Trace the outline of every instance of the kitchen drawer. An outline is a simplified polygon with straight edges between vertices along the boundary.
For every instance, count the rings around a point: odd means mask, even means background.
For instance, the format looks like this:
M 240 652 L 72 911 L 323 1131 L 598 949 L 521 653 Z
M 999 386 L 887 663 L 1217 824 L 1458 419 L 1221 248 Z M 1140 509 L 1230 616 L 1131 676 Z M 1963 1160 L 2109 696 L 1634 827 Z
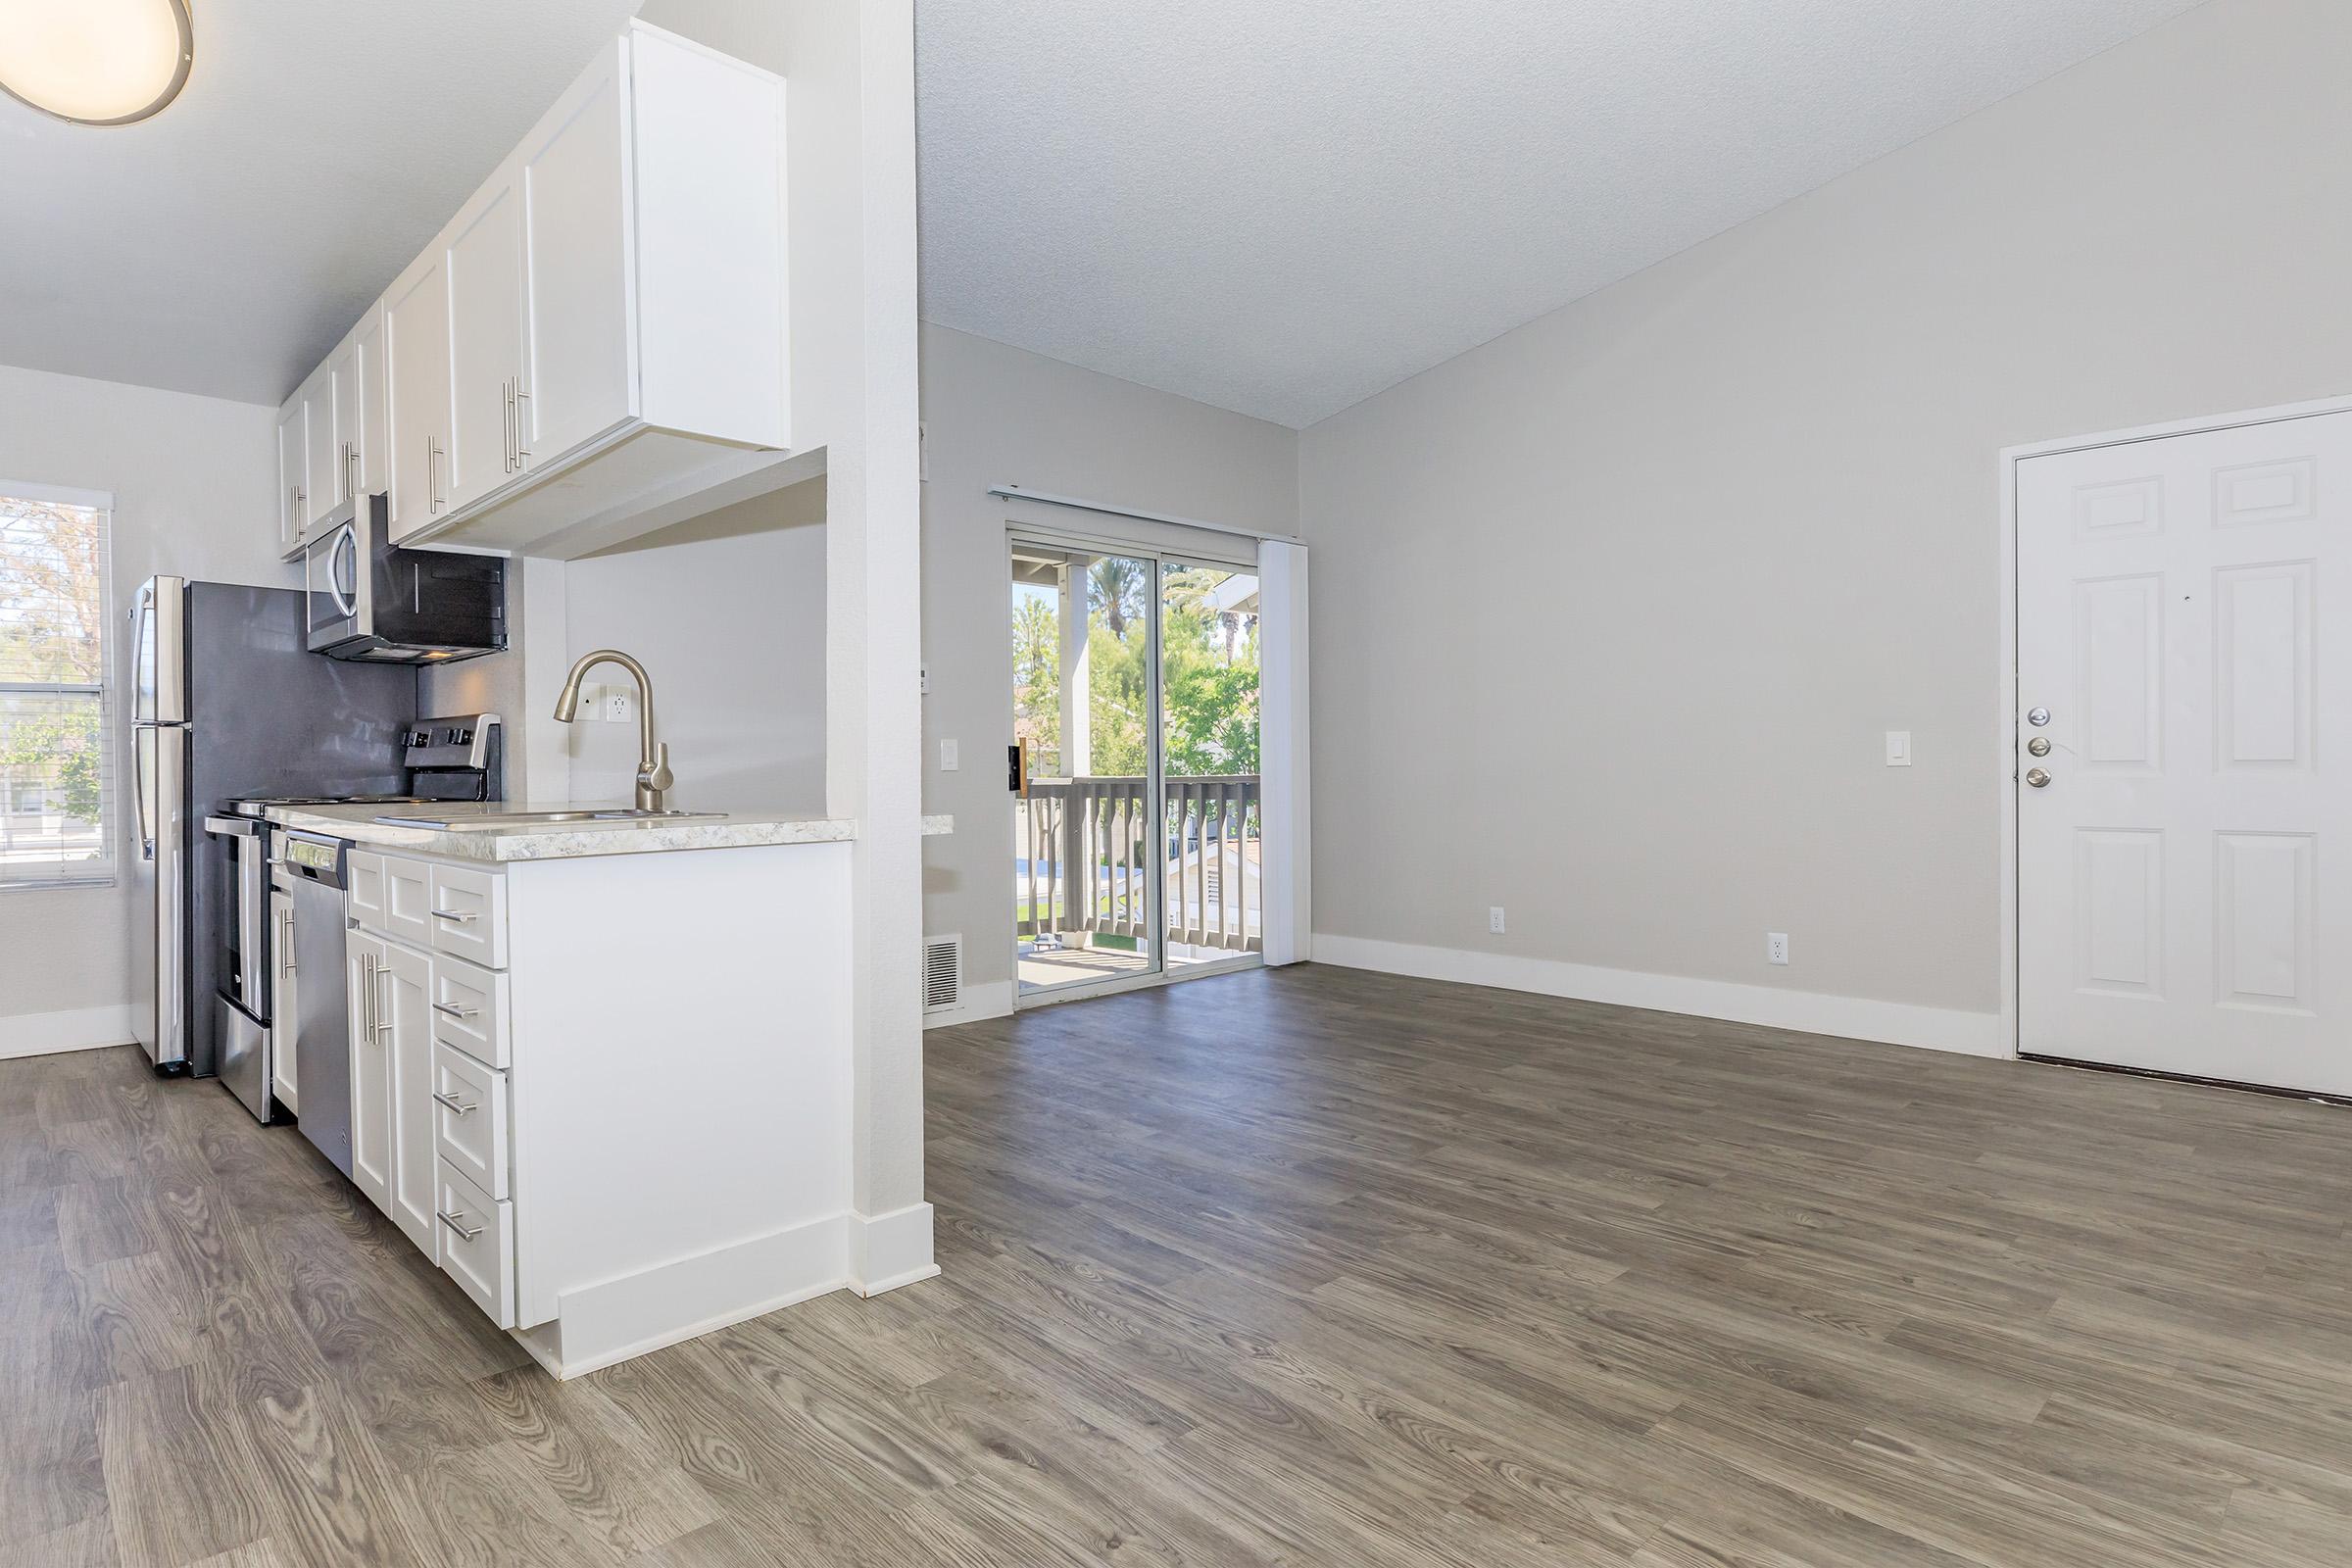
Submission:
M 445 954 L 432 956 L 430 1008 L 434 1039 L 493 1067 L 506 1068 L 511 1064 L 511 1054 L 507 975 Z
M 501 1328 L 513 1328 L 514 1319 L 513 1202 L 495 1200 L 447 1160 L 439 1162 L 435 1203 L 438 1236 L 437 1262 Z
M 348 914 L 364 928 L 422 948 L 430 946 L 433 922 L 428 918 L 429 880 L 426 862 L 352 849 L 346 851 L 345 868 Z
M 429 883 L 430 867 L 424 862 L 394 856 L 382 857 L 384 916 L 381 930 L 387 935 L 421 949 L 431 946 L 435 922 L 428 918 L 431 894 Z
M 434 949 L 494 969 L 506 966 L 506 892 L 504 876 L 498 873 L 437 863 L 430 866 L 430 943 Z
M 441 1161 L 467 1177 L 492 1199 L 509 1199 L 509 1118 L 507 1075 L 447 1045 L 436 1042 L 433 1054 L 432 1091 L 436 1152 Z

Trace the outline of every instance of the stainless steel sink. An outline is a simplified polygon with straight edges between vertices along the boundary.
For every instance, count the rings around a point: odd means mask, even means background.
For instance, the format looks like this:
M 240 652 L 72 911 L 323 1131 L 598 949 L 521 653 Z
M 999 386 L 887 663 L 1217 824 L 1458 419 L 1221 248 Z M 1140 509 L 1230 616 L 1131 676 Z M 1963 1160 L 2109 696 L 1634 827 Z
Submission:
M 438 829 L 448 831 L 487 830 L 547 824 L 687 820 L 716 818 L 724 813 L 630 808 L 596 809 L 530 811 L 485 814 L 453 814 L 442 816 L 419 814 L 385 814 L 374 819 L 387 825 Z

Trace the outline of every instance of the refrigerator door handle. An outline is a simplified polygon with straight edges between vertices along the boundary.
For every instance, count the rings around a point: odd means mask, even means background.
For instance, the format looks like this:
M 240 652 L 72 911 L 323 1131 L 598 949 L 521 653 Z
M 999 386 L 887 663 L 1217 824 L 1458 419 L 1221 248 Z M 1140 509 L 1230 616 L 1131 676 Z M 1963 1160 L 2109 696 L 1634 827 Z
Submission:
M 147 750 L 155 743 L 153 726 L 142 723 L 133 726 L 131 736 L 133 762 L 135 809 L 141 858 L 148 861 L 154 860 L 157 847 L 149 809 L 149 792 Z

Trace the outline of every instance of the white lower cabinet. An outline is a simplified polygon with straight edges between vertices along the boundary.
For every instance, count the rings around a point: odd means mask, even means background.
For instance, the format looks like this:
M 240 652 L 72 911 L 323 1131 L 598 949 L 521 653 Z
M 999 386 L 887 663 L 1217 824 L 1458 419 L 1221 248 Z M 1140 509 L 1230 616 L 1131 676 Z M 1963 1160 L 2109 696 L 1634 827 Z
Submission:
M 430 962 L 424 954 L 400 944 L 386 944 L 386 959 L 377 984 L 378 1028 L 388 1041 L 384 1059 L 391 1079 L 387 1099 L 392 1124 L 391 1214 L 406 1235 L 429 1255 L 434 1254 L 437 1229 L 433 1219 L 434 1187 L 433 1043 L 428 1010 Z
M 390 944 L 360 928 L 347 932 L 347 988 L 351 1056 L 352 1177 L 360 1190 L 384 1211 L 391 1211 L 394 1162 L 393 1119 L 391 1109 L 392 1077 L 387 1032 L 378 1028 L 377 994 Z
M 500 873 L 354 851 L 348 909 L 354 924 L 347 937 L 352 1000 L 354 1175 L 355 1183 L 503 1327 L 514 1327 L 514 1284 L 506 974 L 436 948 L 504 958 L 504 882 Z
M 349 854 L 355 1179 L 477 1306 L 557 1376 L 573 1376 L 852 1282 L 862 1261 L 850 1183 L 850 951 L 837 912 L 850 893 L 852 846 L 834 841 L 494 862 L 373 849 Z M 928 1259 L 895 1242 L 879 1277 L 910 1280 Z

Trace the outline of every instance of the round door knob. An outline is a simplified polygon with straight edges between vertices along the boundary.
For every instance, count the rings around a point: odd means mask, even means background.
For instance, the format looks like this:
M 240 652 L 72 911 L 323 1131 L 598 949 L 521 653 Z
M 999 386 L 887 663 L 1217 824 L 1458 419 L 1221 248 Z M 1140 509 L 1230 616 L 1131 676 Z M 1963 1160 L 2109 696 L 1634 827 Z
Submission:
M 2043 768 L 2035 767 L 2029 770 L 2026 776 L 2026 782 L 2036 789 L 2046 787 L 2051 781 L 2051 775 Z
M 2045 707 L 2035 706 L 2027 712 L 2028 722 L 2036 727 L 2046 726 L 2051 720 L 2051 711 Z
M 2030 740 L 2027 748 L 2030 754 L 2037 758 L 2047 756 L 2053 747 L 2048 737 L 2036 736 Z

